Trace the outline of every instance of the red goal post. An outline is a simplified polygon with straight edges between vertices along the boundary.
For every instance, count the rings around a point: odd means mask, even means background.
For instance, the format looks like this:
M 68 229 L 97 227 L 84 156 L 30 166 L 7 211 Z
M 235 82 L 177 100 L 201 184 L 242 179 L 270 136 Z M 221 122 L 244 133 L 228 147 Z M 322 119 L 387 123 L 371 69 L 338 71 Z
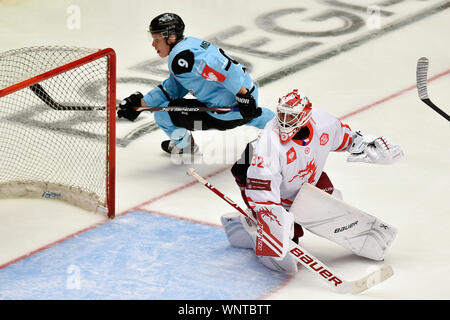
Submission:
M 46 46 L 11 50 L 0 54 L 0 198 L 46 198 L 62 200 L 90 211 L 106 212 L 111 219 L 115 216 L 115 187 L 116 93 L 116 56 L 114 50 L 110 48 L 101 50 L 97 49 L 70 47 Z

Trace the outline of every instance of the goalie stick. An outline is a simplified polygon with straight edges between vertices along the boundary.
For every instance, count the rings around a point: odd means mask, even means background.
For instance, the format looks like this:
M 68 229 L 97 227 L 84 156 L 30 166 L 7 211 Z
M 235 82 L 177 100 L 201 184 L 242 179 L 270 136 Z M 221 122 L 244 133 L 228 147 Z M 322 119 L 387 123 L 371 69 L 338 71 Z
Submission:
M 104 110 L 106 107 L 98 106 L 76 106 L 62 105 L 56 102 L 40 84 L 36 83 L 28 88 L 42 101 L 51 108 L 55 110 L 81 110 L 85 111 L 98 110 Z M 174 106 L 163 107 L 149 106 L 143 106 L 141 107 L 136 107 L 134 111 L 155 111 L 178 112 L 205 112 L 209 111 L 213 112 L 217 111 L 221 112 L 234 111 L 239 111 L 239 107 L 196 107 Z
M 291 240 L 290 243 L 289 253 L 308 270 L 313 272 L 334 289 L 341 293 L 346 293 L 357 294 L 363 292 L 371 287 L 380 283 L 389 278 L 393 275 L 393 270 L 391 266 L 384 266 L 360 279 L 352 281 L 345 280 L 311 254 Z M 191 167 L 187 172 L 187 174 L 193 177 L 209 189 L 228 203 L 234 208 L 254 223 L 257 224 L 254 218 L 249 215 L 234 202 L 202 177 Z
M 429 99 L 427 87 L 427 76 L 429 64 L 429 60 L 425 57 L 422 57 L 418 60 L 417 65 L 416 75 L 417 81 L 417 86 L 419 98 L 426 104 L 443 117 L 450 122 L 450 116 L 438 107 Z

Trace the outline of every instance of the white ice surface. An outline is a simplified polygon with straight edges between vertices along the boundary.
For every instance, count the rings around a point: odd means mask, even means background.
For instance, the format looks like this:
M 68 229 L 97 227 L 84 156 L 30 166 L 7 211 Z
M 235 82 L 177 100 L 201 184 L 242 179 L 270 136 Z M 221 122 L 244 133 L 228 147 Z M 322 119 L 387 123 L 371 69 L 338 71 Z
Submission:
M 392 166 L 346 163 L 346 154 L 331 154 L 325 169 L 336 187 L 342 191 L 345 201 L 394 225 L 399 229 L 399 233 L 384 263 L 394 266 L 394 277 L 359 296 L 343 296 L 330 291 L 304 268 L 282 288 L 266 298 L 276 299 L 450 299 L 450 280 L 445 276 L 450 266 L 450 258 L 448 226 L 450 222 L 449 180 L 450 138 L 449 123 L 420 101 L 414 88 L 398 96 L 343 120 L 353 128 L 369 133 L 381 134 L 403 147 L 406 159 Z M 129 68 L 138 63 L 157 57 L 147 40 L 146 29 L 151 18 L 159 13 L 173 11 L 181 14 L 187 26 L 186 33 L 199 37 L 208 37 L 234 25 L 243 25 L 252 31 L 227 41 L 241 44 L 252 35 L 265 35 L 273 40 L 267 47 L 273 51 L 288 47 L 289 39 L 262 31 L 255 26 L 254 17 L 276 9 L 303 6 L 317 13 L 324 9 L 324 3 L 309 1 L 285 1 L 275 4 L 271 1 L 146 1 L 76 1 L 81 9 L 81 29 L 72 31 L 65 26 L 68 18 L 67 8 L 73 1 L 42 1 L 2 0 L 0 4 L 0 51 L 34 45 L 71 45 L 115 49 L 118 57 L 118 76 L 146 76 Z M 297 87 L 307 93 L 315 106 L 320 107 L 339 117 L 415 85 L 415 65 L 418 58 L 426 55 L 430 60 L 429 77 L 450 69 L 448 42 L 450 35 L 450 11 L 447 9 L 365 43 L 360 46 L 269 84 L 260 89 L 260 105 L 273 106 L 277 97 L 288 90 Z M 199 184 L 188 187 L 163 197 L 168 192 L 191 182 L 185 171 L 192 165 L 174 165 L 158 146 L 165 135 L 159 130 L 142 137 L 123 148 L 117 148 L 117 213 L 121 214 L 137 206 L 147 210 L 218 224 L 220 215 L 233 209 Z M 35 200 L 1 200 L 0 205 L 0 266 L 81 230 L 106 221 L 104 217 L 61 204 Z M 358 258 L 334 244 L 307 233 L 300 244 L 349 280 L 359 278 L 381 264 Z M 257 130 L 243 127 L 225 133 L 211 132 L 194 133 L 207 159 L 216 142 L 231 155 L 228 163 L 196 164 L 192 166 L 204 176 L 230 166 L 247 142 L 257 135 Z M 429 95 L 434 102 L 450 114 L 450 73 L 429 83 Z M 228 169 L 208 180 L 243 207 L 240 194 Z M 255 66 L 255 78 L 264 75 L 277 62 L 244 56 Z M 402 12 L 432 5 L 440 1 L 412 1 Z M 118 85 L 118 99 L 139 89 L 145 91 L 147 87 L 132 88 Z M 326 36 L 321 41 L 338 44 L 338 40 Z M 331 21 L 322 28 L 338 26 L 340 21 Z M 315 28 L 315 24 L 302 21 L 299 26 Z M 299 60 L 293 57 L 286 60 L 292 62 Z M 368 5 L 376 1 L 362 1 Z

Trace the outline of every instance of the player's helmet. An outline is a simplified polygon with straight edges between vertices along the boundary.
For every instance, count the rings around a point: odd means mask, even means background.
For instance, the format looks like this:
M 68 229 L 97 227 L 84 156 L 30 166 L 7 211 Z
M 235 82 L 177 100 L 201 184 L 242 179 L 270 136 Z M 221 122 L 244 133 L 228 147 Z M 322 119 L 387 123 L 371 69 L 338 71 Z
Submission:
M 312 114 L 311 112 L 312 104 L 308 98 L 296 89 L 293 90 L 293 91 L 279 98 L 277 108 L 277 116 L 281 142 L 284 143 L 288 142 L 299 130 L 303 126 L 307 124 Z
M 155 17 L 151 22 L 149 26 L 149 32 L 152 34 L 161 33 L 163 37 L 167 39 L 170 34 L 175 34 L 178 39 L 183 39 L 184 35 L 183 35 L 185 27 L 184 23 L 180 17 L 176 14 L 172 13 L 164 13 Z

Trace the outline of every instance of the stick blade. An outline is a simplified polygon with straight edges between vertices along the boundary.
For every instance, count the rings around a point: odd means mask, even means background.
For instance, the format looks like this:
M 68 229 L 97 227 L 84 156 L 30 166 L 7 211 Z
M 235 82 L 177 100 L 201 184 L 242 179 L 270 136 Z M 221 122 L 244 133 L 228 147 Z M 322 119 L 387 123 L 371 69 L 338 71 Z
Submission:
M 425 57 L 421 57 L 418 61 L 417 64 L 417 68 L 416 72 L 417 82 L 418 95 L 421 100 L 428 99 L 427 84 L 427 76 L 429 64 L 429 60 Z
M 389 278 L 393 275 L 393 270 L 391 266 L 384 266 L 376 271 L 371 273 L 363 278 L 352 282 L 352 294 L 358 294 L 384 281 Z
M 195 171 L 195 169 L 193 168 L 189 168 L 186 172 L 187 175 L 192 176 L 194 175 Z

